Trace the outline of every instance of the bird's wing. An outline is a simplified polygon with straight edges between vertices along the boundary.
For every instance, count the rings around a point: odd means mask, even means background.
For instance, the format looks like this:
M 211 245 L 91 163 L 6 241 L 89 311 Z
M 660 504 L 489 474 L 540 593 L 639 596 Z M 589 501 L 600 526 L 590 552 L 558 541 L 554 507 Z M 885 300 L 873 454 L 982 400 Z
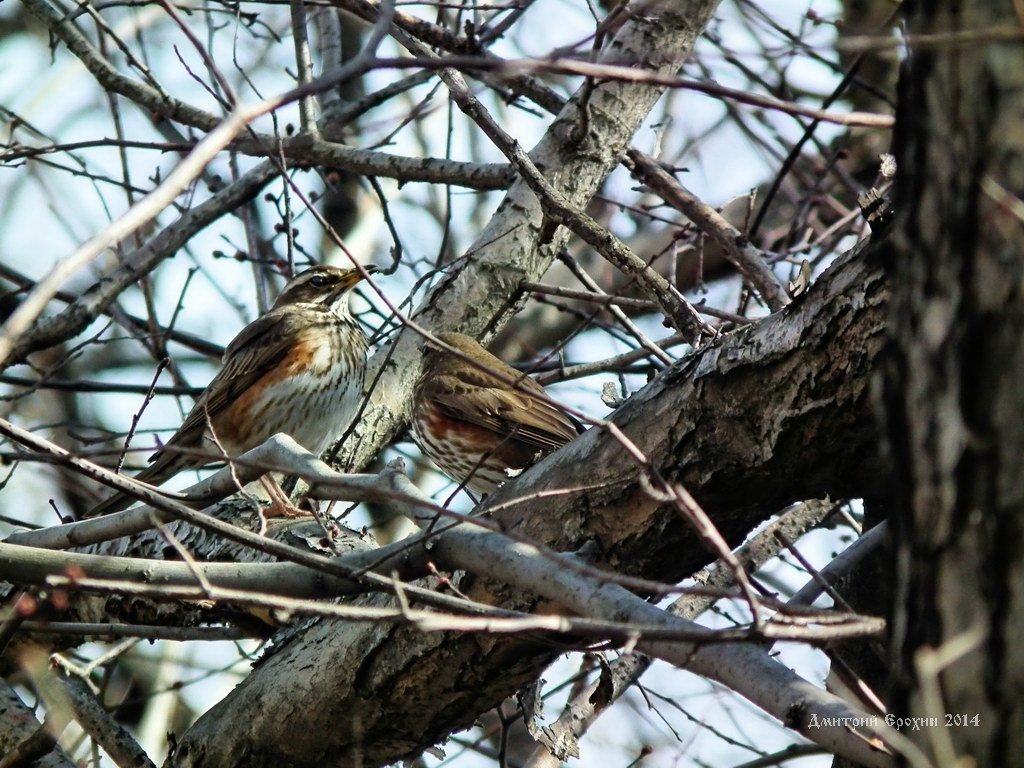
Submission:
M 307 319 L 293 306 L 285 306 L 262 316 L 244 328 L 227 347 L 221 369 L 200 396 L 181 426 L 161 449 L 149 457 L 150 465 L 136 476 L 136 480 L 158 485 L 183 469 L 201 464 L 192 454 L 177 452 L 174 448 L 191 448 L 200 446 L 207 424 L 226 408 L 285 357 L 303 328 L 308 327 Z M 86 513 L 87 517 L 113 512 L 127 507 L 133 499 L 122 494 L 115 494 Z
M 193 408 L 177 431 L 165 445 L 190 446 L 199 444 L 209 422 L 227 408 L 243 393 L 277 365 L 288 354 L 299 334 L 308 324 L 296 308 L 288 305 L 263 315 L 244 328 L 227 347 L 223 359 L 223 366 L 197 400 Z M 155 462 L 163 451 L 150 458 Z
M 550 452 L 569 442 L 577 436 L 577 431 L 565 414 L 554 406 L 523 393 L 505 388 L 470 385 L 452 377 L 440 377 L 433 388 L 435 401 L 449 417 L 462 420 L 491 430 L 499 434 L 509 434 L 514 431 L 515 439 L 541 451 Z M 524 378 L 521 386 L 525 389 L 543 395 L 544 389 L 530 378 Z

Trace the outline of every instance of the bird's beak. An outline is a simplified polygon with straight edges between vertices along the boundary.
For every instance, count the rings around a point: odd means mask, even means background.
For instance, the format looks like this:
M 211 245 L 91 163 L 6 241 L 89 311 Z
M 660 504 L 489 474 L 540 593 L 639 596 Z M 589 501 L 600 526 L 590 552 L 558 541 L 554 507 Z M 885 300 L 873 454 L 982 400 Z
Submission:
M 345 278 L 341 286 L 344 291 L 354 286 L 364 279 L 363 274 L 356 269 L 352 269 Z M 363 268 L 368 275 L 376 274 L 383 271 L 375 265 L 366 265 Z

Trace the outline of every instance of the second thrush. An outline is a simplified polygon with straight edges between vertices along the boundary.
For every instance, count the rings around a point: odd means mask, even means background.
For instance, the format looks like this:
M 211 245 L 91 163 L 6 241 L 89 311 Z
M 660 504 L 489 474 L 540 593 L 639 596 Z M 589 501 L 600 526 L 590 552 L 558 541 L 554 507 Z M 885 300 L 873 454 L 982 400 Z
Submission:
M 576 437 L 580 429 L 576 422 L 554 406 L 532 395 L 545 396 L 544 388 L 489 352 L 473 339 L 463 334 L 449 332 L 436 334 L 438 339 L 458 351 L 461 357 L 427 344 L 423 373 L 416 386 L 414 396 L 413 427 L 419 445 L 426 455 L 455 481 L 480 494 L 490 494 L 502 483 Z

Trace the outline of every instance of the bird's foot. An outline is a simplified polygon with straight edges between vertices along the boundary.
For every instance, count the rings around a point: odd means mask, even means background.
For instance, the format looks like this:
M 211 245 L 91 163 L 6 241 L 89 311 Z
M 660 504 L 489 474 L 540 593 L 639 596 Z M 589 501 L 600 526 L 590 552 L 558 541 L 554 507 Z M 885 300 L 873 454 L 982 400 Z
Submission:
M 260 482 L 266 490 L 270 499 L 270 504 L 263 512 L 265 519 L 280 518 L 295 518 L 309 516 L 311 513 L 292 504 L 289 498 L 275 481 L 268 477 L 263 477 Z

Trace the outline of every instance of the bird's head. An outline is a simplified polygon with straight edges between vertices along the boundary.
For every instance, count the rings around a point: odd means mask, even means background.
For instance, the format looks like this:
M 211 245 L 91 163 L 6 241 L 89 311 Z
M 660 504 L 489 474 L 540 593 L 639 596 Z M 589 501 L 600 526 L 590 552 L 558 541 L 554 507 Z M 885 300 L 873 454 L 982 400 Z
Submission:
M 338 310 L 347 309 L 348 295 L 352 288 L 364 278 L 361 272 L 353 268 L 348 269 L 325 265 L 318 265 L 302 272 L 289 281 L 273 305 L 275 309 L 288 304 L 305 303 L 320 304 Z M 379 271 L 377 267 L 371 265 L 364 268 L 366 273 L 372 274 Z
M 473 360 L 490 367 L 497 359 L 483 347 L 479 342 L 464 334 L 453 332 L 440 332 L 435 334 L 437 340 L 456 350 L 462 357 L 453 354 L 429 340 L 425 343 L 423 349 L 425 369 L 436 372 L 440 369 L 452 366 L 463 367 L 468 365 L 463 361 L 463 357 Z

